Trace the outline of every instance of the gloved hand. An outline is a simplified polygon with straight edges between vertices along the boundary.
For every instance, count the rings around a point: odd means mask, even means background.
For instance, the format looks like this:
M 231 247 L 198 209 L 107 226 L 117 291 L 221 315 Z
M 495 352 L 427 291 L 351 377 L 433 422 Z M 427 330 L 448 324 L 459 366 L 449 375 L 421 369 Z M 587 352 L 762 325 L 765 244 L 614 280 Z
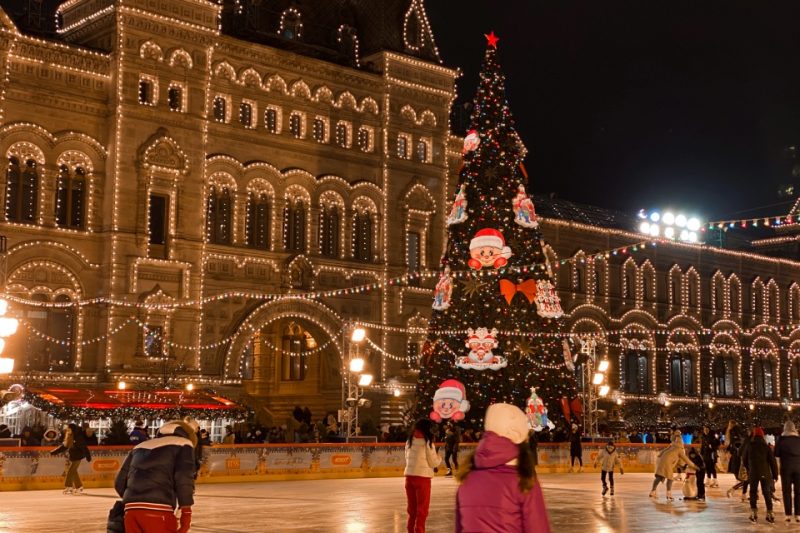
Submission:
M 624 472 L 621 468 L 620 470 L 620 474 L 621 476 L 624 475 Z
M 178 533 L 188 533 L 190 528 L 192 515 L 192 511 L 191 507 L 181 507 L 180 524 L 179 528 Z

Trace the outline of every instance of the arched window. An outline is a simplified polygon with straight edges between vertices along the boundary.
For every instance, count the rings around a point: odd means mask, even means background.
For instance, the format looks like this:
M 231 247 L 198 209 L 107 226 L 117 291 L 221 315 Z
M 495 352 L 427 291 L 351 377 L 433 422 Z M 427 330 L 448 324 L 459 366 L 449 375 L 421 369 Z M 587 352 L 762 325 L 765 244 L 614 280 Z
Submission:
M 232 231 L 232 200 L 231 193 L 228 187 L 215 185 L 210 188 L 207 204 L 207 227 L 206 229 L 209 242 L 217 244 L 230 244 Z
M 694 393 L 692 365 L 692 356 L 689 354 L 676 354 L 671 354 L 670 361 L 670 390 L 672 394 L 679 395 L 690 395 Z
M 300 12 L 294 8 L 289 8 L 282 13 L 280 21 L 280 30 L 279 34 L 286 39 L 298 40 L 302 38 L 302 33 L 303 29 L 302 18 Z
M 642 288 L 643 292 L 642 297 L 645 302 L 655 301 L 656 297 L 654 287 L 655 289 L 655 275 L 653 269 L 649 265 L 642 267 Z
M 359 66 L 359 45 L 357 35 L 355 29 L 347 25 L 341 25 L 337 33 L 337 38 L 339 46 L 339 50 L 343 57 L 352 65 Z
M 372 152 L 372 135 L 370 129 L 365 127 L 361 127 L 358 131 L 357 140 L 357 144 L 359 149 L 363 152 Z
M 793 400 L 800 400 L 800 359 L 796 357 L 792 360 L 791 366 L 790 377 L 791 382 L 790 385 L 791 391 L 791 396 Z
M 265 127 L 268 132 L 274 134 L 278 134 L 278 111 L 274 108 L 266 108 L 264 115 Z
M 320 215 L 320 253 L 325 256 L 334 258 L 339 257 L 340 217 L 338 206 L 334 205 L 326 205 L 322 207 Z
M 179 86 L 175 85 L 171 85 L 168 90 L 167 100 L 168 102 L 168 106 L 171 111 L 182 112 L 183 110 L 183 88 Z
M 8 164 L 6 194 L 6 217 L 7 221 L 32 224 L 36 223 L 39 187 L 39 180 L 37 164 L 33 159 L 28 159 L 22 167 L 17 157 L 10 156 Z
M 70 344 L 53 343 L 34 335 L 29 336 L 26 344 L 27 360 L 28 367 L 33 370 L 49 371 L 56 370 L 68 370 L 72 368 L 72 349 L 75 339 L 73 338 L 75 313 L 73 307 L 44 307 L 33 313 L 29 313 L 27 320 L 31 326 L 43 334 L 56 339 L 70 341 Z M 34 294 L 30 299 L 44 303 L 51 301 L 45 294 Z M 72 301 L 68 296 L 62 294 L 55 297 L 54 302 L 61 304 Z
M 56 195 L 56 224 L 60 227 L 75 229 L 80 229 L 84 228 L 86 176 L 83 167 L 76 167 L 72 173 L 66 165 L 62 165 L 59 170 Z
M 757 398 L 766 399 L 770 399 L 774 398 L 773 376 L 773 370 L 772 361 L 768 358 L 758 358 L 753 363 L 753 393 Z
M 729 287 L 730 309 L 732 315 L 737 315 L 742 312 L 741 305 L 741 288 L 740 283 L 737 278 L 729 278 Z
M 625 391 L 631 393 L 640 394 L 644 394 L 648 393 L 650 388 L 648 366 L 648 359 L 646 353 L 632 350 L 626 353 L 625 358 Z
M 215 121 L 220 122 L 227 122 L 227 104 L 226 99 L 222 96 L 216 96 L 213 101 L 213 116 Z
M 247 128 L 253 127 L 253 107 L 251 103 L 247 102 L 243 102 L 240 104 L 239 119 L 241 124 Z
M 340 147 L 347 148 L 350 146 L 350 141 L 349 128 L 347 124 L 343 122 L 339 122 L 336 126 L 335 135 L 336 144 Z
M 321 118 L 318 117 L 314 119 L 312 130 L 312 135 L 314 140 L 319 143 L 324 143 L 326 140 L 326 126 L 325 121 Z
M 248 196 L 247 215 L 247 243 L 249 247 L 265 250 L 270 250 L 270 211 L 269 198 L 265 192 L 259 194 L 251 192 Z
M 289 131 L 292 137 L 298 139 L 302 137 L 302 116 L 298 113 L 292 113 L 289 120 Z
M 284 331 L 281 344 L 281 378 L 285 381 L 301 381 L 305 379 L 306 363 L 306 355 L 303 353 L 316 348 L 317 344 L 315 340 L 310 334 L 297 324 L 291 323 Z
M 412 9 L 406 14 L 405 25 L 404 40 L 407 47 L 413 50 L 419 49 L 422 43 L 422 28 L 416 10 Z
M 416 146 L 416 156 L 418 161 L 425 163 L 429 162 L 429 150 L 428 141 L 424 139 L 418 139 Z
M 354 252 L 354 259 L 365 262 L 369 262 L 373 260 L 372 253 L 373 246 L 372 239 L 373 226 L 372 215 L 367 211 L 356 212 L 354 216 L 354 240 L 353 244 Z
M 734 359 L 730 357 L 717 357 L 713 364 L 714 392 L 715 396 L 720 397 L 731 397 L 735 395 L 734 386 Z
M 304 252 L 306 248 L 306 241 L 305 237 L 306 227 L 306 211 L 304 203 L 300 198 L 293 201 L 289 200 L 284 211 L 284 246 L 286 251 L 297 252 Z
M 147 78 L 142 78 L 139 80 L 138 93 L 138 100 L 139 104 L 148 105 L 153 105 L 155 93 L 153 81 Z
M 399 158 L 406 159 L 410 158 L 409 152 L 410 136 L 406 134 L 399 134 L 397 140 L 397 154 Z

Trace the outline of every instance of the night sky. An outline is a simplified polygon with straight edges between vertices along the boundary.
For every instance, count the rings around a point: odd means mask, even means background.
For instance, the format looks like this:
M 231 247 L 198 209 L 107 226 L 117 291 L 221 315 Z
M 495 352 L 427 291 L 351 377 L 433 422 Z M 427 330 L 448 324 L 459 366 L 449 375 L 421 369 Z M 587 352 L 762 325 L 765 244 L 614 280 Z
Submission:
M 499 36 L 500 59 L 506 72 L 509 101 L 521 135 L 530 152 L 526 164 L 535 193 L 555 193 L 561 198 L 635 212 L 640 208 L 678 208 L 712 219 L 786 213 L 790 204 L 776 192 L 781 184 L 792 183 L 792 164 L 784 149 L 800 142 L 800 1 L 719 0 L 655 2 L 603 0 L 572 1 L 564 0 L 466 1 L 430 0 L 426 4 L 439 48 L 446 65 L 461 68 L 464 74 L 459 81 L 459 100 L 473 98 L 486 42 L 483 35 L 493 29 Z M 744 210 L 781 203 L 758 211 Z

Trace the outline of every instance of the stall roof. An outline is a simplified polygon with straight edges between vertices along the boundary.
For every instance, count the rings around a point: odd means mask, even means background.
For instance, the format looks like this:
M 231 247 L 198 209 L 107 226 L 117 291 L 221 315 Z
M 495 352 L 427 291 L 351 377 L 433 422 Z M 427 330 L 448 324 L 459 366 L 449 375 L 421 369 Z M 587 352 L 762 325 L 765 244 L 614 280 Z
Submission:
M 122 390 L 102 388 L 72 387 L 30 387 L 25 390 L 25 399 L 38 408 L 59 418 L 124 417 L 140 416 L 164 418 L 178 416 L 191 416 L 207 418 L 239 418 L 246 414 L 246 409 L 232 401 L 208 391 L 198 390 L 190 391 L 182 390 L 140 390 L 132 389 Z

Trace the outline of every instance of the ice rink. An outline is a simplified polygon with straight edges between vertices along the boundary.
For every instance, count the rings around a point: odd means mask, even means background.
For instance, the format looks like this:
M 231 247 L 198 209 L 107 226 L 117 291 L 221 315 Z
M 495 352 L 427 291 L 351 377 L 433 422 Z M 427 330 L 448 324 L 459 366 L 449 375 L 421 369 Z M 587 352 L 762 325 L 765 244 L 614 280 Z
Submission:
M 198 485 L 192 531 L 197 533 L 306 532 L 360 533 L 405 531 L 405 501 L 402 477 L 401 478 L 359 479 Z M 720 489 L 709 489 L 706 504 L 680 500 L 681 483 L 675 485 L 676 502 L 666 503 L 662 484 L 657 502 L 648 498 L 652 474 L 630 474 L 617 478 L 616 496 L 601 497 L 599 474 L 543 474 L 540 478 L 543 485 L 553 531 L 575 533 L 685 531 L 694 533 L 713 532 L 767 531 L 771 528 L 764 521 L 763 501 L 760 502 L 760 524 L 757 528 L 747 520 L 749 505 L 737 498 L 726 499 L 725 490 L 734 483 L 733 475 L 722 475 Z M 64 495 L 59 491 L 0 492 L 0 533 L 31 533 L 104 532 L 107 512 L 116 498 L 111 489 L 90 489 L 82 496 Z M 437 477 L 433 482 L 431 513 L 428 522 L 428 532 L 433 533 L 453 532 L 456 483 L 452 478 Z M 800 523 L 785 526 L 782 505 L 776 503 L 777 528 L 800 531 Z

